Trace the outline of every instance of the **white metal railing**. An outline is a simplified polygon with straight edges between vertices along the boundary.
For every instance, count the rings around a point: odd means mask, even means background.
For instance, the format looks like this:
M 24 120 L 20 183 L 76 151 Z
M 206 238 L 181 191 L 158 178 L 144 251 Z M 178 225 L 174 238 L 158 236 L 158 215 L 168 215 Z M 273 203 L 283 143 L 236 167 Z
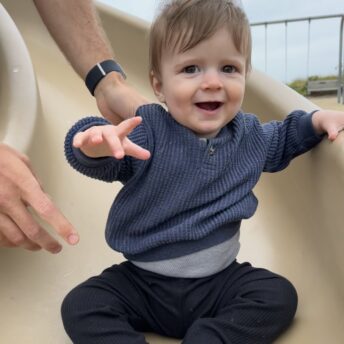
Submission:
M 287 61 L 288 57 L 287 49 L 288 41 L 288 24 L 294 22 L 308 22 L 307 54 L 307 80 L 309 77 L 310 53 L 310 34 L 311 22 L 316 20 L 333 19 L 340 19 L 339 34 L 339 45 L 338 68 L 338 78 L 337 99 L 338 103 L 344 104 L 344 84 L 343 61 L 344 53 L 343 51 L 344 45 L 343 41 L 344 37 L 344 14 L 338 14 L 336 15 L 330 15 L 318 16 L 306 17 L 291 19 L 268 21 L 251 23 L 251 27 L 263 26 L 265 29 L 265 69 L 267 69 L 267 58 L 268 54 L 267 31 L 269 25 L 285 24 L 285 65 L 286 71 L 288 65 Z

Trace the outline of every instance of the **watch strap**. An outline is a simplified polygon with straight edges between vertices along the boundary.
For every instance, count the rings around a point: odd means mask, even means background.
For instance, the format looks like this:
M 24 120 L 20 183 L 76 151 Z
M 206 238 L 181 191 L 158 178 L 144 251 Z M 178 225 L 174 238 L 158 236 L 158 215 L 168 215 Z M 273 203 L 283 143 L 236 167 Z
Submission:
M 94 96 L 94 92 L 96 87 L 101 80 L 109 73 L 114 71 L 119 73 L 124 77 L 122 78 L 126 79 L 126 75 L 119 64 L 113 60 L 106 60 L 96 64 L 87 74 L 85 79 L 85 83 L 91 94 Z

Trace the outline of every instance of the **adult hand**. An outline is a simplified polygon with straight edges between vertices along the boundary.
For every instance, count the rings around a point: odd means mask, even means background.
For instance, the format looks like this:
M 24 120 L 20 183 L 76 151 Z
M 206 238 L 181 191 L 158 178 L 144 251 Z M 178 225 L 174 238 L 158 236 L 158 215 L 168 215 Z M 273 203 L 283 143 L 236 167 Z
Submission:
M 148 100 L 142 96 L 134 89 L 128 85 L 120 74 L 116 72 L 113 72 L 106 75 L 97 86 L 95 90 L 95 95 L 98 107 L 102 115 L 115 125 L 118 124 L 125 119 L 135 116 L 136 111 L 139 106 L 148 103 Z
M 52 253 L 58 253 L 62 248 L 61 244 L 56 240 L 43 228 L 36 222 L 28 209 L 29 206 L 36 212 L 39 217 L 49 223 L 64 240 L 73 245 L 77 243 L 79 238 L 74 228 L 56 207 L 48 196 L 42 189 L 30 166 L 28 158 L 15 150 L 4 144 L 0 144 L 0 247 L 21 247 L 30 250 L 37 250 L 44 249 Z

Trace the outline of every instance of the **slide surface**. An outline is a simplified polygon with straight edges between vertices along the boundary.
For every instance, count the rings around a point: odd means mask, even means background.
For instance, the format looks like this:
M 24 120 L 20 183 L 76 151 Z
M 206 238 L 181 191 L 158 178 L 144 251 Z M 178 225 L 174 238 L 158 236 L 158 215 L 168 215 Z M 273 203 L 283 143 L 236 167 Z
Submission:
M 114 197 L 121 187 L 119 183 L 108 184 L 86 178 L 72 170 L 64 159 L 63 142 L 66 131 L 78 119 L 89 114 L 100 115 L 93 99 L 53 42 L 42 23 L 31 1 L 4 0 L 0 9 L 0 138 L 29 155 L 35 170 L 47 191 L 80 233 L 82 239 L 76 247 L 65 247 L 59 255 L 52 255 L 45 252 L 33 253 L 15 249 L 0 249 L 0 342 L 6 344 L 14 343 L 33 344 L 70 344 L 60 320 L 60 305 L 65 294 L 77 284 L 113 264 L 123 261 L 123 257 L 109 248 L 105 243 L 104 230 L 108 211 Z M 334 143 L 323 142 L 311 152 L 295 160 L 285 171 L 275 174 L 264 174 L 255 190 L 259 203 L 258 211 L 252 219 L 242 222 L 240 261 L 250 261 L 253 265 L 268 268 L 289 278 L 297 288 L 299 296 L 299 307 L 293 326 L 276 342 L 280 344 L 337 344 L 344 343 L 344 228 L 343 224 L 344 204 L 344 137 L 342 133 Z M 129 82 L 150 99 L 155 100 L 148 83 L 147 23 L 132 19 L 103 5 L 98 5 L 100 15 L 119 61 L 127 72 Z M 311 110 L 317 107 L 281 84 L 254 70 L 249 79 L 243 110 L 255 113 L 264 121 L 283 118 L 289 111 L 297 108 Z M 181 341 L 147 334 L 147 341 L 153 344 L 176 343 Z M 13 63 L 13 56 L 19 59 Z

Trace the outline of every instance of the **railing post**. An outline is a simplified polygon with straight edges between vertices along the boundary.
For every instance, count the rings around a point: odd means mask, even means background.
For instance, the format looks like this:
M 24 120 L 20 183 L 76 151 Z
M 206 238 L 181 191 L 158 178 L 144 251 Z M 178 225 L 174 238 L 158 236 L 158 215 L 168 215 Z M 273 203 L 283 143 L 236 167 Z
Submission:
M 288 23 L 289 22 L 285 21 L 285 84 L 288 84 Z
M 309 18 L 308 21 L 308 27 L 307 44 L 307 81 L 309 80 L 310 72 L 310 50 L 311 32 L 311 18 Z
M 340 31 L 339 54 L 338 73 L 338 82 L 337 99 L 338 103 L 340 103 L 344 104 L 344 89 L 343 70 L 343 63 L 342 65 L 343 57 L 343 40 L 344 20 L 344 14 L 341 18 Z
M 267 52 L 268 48 L 267 35 L 267 31 L 268 25 L 269 24 L 265 23 L 265 73 L 267 73 Z

